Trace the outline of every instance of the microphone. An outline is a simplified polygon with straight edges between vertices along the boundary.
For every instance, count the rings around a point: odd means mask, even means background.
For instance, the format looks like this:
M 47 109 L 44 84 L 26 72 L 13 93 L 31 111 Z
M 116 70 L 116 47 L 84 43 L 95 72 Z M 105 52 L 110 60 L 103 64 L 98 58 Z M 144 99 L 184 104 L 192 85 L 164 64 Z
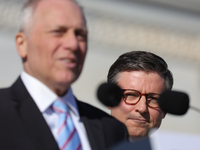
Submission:
M 164 91 L 160 96 L 158 100 L 158 102 L 160 106 L 161 109 L 165 112 L 177 115 L 182 115 L 186 113 L 189 107 L 189 98 L 187 94 L 182 92 L 175 91 L 171 91 L 167 90 L 168 91 Z
M 200 112 L 200 109 L 196 108 L 192 106 L 189 106 L 189 96 L 185 93 L 177 91 L 173 91 L 167 90 L 163 92 L 160 96 L 158 100 L 159 105 L 160 107 L 164 112 L 176 115 L 183 115 L 187 112 L 189 108 L 191 108 L 199 112 Z
M 110 83 L 104 83 L 100 85 L 97 91 L 97 96 L 100 101 L 105 105 L 109 107 L 113 107 L 119 105 L 120 102 L 122 98 L 123 94 L 121 88 L 117 85 L 113 83 L 109 82 Z

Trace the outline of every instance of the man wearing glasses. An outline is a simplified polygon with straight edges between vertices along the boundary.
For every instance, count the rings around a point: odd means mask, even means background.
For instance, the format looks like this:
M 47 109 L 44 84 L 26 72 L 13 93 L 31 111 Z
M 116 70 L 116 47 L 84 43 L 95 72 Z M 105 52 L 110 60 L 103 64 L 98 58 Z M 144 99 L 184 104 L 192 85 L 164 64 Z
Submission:
M 108 74 L 107 78 L 108 82 L 112 82 L 120 86 L 123 91 L 123 97 L 119 105 L 111 108 L 111 115 L 118 119 L 126 125 L 130 136 L 130 140 L 132 141 L 139 138 L 147 136 L 150 129 L 155 128 L 159 128 L 162 120 L 165 116 L 165 113 L 160 109 L 157 101 L 161 93 L 165 90 L 171 90 L 173 85 L 173 78 L 172 74 L 168 68 L 168 66 L 164 60 L 160 57 L 152 53 L 143 51 L 134 51 L 123 54 L 119 57 L 110 68 Z

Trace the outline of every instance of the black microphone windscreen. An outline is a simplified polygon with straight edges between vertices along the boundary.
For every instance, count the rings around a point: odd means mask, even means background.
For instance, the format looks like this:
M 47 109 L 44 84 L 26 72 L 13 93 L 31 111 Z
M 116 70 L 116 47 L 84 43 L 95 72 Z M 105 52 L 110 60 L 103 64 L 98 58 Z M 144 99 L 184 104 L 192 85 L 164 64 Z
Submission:
M 160 97 L 158 101 L 161 109 L 165 112 L 176 115 L 182 115 L 186 113 L 189 107 L 189 97 L 186 93 L 175 91 L 170 91 L 168 90 L 164 92 L 160 95 Z
M 105 105 L 111 107 L 117 106 L 120 102 L 122 97 L 122 92 L 121 88 L 117 85 L 113 83 L 104 83 L 100 85 L 97 91 L 97 96 L 100 101 Z

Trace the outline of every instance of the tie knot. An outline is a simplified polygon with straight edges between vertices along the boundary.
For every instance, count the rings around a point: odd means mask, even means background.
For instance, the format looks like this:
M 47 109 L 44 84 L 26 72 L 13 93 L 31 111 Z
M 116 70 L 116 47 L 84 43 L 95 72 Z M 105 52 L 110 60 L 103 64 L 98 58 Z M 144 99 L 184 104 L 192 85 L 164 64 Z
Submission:
M 62 113 L 67 113 L 68 112 L 68 108 L 64 101 L 61 99 L 57 99 L 54 103 L 53 101 L 52 107 L 55 112 L 59 114 Z

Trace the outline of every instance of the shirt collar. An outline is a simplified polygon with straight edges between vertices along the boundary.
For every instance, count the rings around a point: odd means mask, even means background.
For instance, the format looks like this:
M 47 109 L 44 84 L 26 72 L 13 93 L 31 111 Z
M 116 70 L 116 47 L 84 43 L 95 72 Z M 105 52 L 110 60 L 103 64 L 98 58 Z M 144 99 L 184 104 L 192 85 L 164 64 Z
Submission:
M 62 97 L 60 98 L 63 100 L 67 103 L 67 105 L 73 113 L 77 116 L 79 116 L 79 114 L 77 104 L 75 98 L 73 94 L 73 92 L 71 86 L 68 90 L 68 92 Z
M 30 75 L 24 71 L 21 74 L 21 78 L 23 82 L 29 93 L 35 102 L 41 112 L 44 113 L 58 97 L 56 94 L 40 81 L 34 77 Z M 77 104 L 74 96 L 71 87 L 70 87 L 67 93 L 62 97 L 61 97 L 67 104 L 72 113 L 79 117 L 79 114 Z

